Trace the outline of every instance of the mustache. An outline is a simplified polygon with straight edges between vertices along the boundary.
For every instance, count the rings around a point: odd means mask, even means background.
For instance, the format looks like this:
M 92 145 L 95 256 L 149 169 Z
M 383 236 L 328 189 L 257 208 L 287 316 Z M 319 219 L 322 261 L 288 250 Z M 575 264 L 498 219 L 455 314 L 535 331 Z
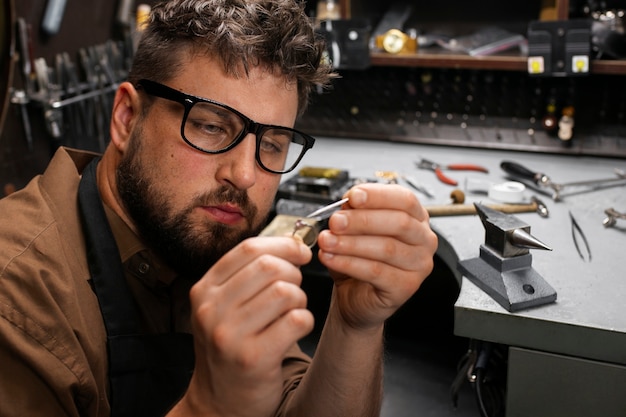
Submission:
M 197 196 L 194 200 L 195 205 L 204 206 L 208 206 L 224 204 L 234 204 L 238 206 L 241 211 L 243 216 L 248 219 L 255 218 L 258 211 L 258 209 L 250 199 L 246 191 L 244 190 L 238 190 L 234 188 L 226 186 L 221 186 L 220 188 Z

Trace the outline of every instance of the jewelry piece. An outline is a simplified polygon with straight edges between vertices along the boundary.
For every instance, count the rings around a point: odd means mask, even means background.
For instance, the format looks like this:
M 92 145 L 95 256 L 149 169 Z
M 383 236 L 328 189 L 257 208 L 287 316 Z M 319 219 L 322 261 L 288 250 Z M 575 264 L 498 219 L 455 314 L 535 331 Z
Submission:
M 323 226 L 323 220 L 328 218 L 344 204 L 349 200 L 346 198 L 322 207 L 303 217 L 286 214 L 278 214 L 272 220 L 258 236 L 291 236 L 300 238 L 307 246 L 312 247 L 316 244 L 318 235 Z
M 295 221 L 292 236 L 295 236 L 297 232 L 308 227 L 312 232 L 312 241 L 302 241 L 310 247 L 312 247 L 316 244 L 319 231 L 315 226 L 324 219 L 328 218 L 344 204 L 348 202 L 350 198 L 344 198 L 344 199 L 337 201 L 312 212 L 303 218 L 300 218 Z M 307 222 L 306 219 L 314 220 L 314 223 Z

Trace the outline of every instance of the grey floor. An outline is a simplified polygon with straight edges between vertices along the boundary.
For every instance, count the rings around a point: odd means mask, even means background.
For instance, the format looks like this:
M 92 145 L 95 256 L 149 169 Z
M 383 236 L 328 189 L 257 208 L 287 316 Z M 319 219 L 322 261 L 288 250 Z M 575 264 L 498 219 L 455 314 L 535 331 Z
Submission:
M 457 374 L 458 364 L 468 347 L 468 340 L 453 335 L 453 305 L 458 293 L 458 286 L 450 272 L 437 263 L 435 270 L 418 291 L 396 315 L 389 320 L 386 331 L 385 394 L 381 417 L 480 417 L 472 389 L 469 383 L 464 384 L 459 393 L 456 408 L 451 397 L 451 385 Z M 309 307 L 316 317 L 316 330 L 301 342 L 303 350 L 314 356 L 315 346 L 327 307 L 332 282 L 318 266 L 313 265 L 305 269 L 303 287 L 309 296 Z

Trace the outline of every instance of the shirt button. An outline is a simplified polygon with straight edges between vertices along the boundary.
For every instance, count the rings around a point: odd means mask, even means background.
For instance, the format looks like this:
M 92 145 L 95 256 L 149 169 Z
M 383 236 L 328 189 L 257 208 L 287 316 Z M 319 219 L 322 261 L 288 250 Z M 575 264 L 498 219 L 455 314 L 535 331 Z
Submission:
M 145 274 L 149 271 L 150 267 L 151 266 L 147 263 L 143 262 L 139 264 L 139 268 L 138 269 L 141 274 Z

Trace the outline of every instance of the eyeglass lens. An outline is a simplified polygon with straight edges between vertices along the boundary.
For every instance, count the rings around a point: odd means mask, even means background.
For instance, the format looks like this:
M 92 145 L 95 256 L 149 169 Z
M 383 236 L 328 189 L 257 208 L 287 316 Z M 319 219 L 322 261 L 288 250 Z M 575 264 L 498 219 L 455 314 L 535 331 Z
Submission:
M 193 145 L 205 151 L 214 152 L 223 150 L 239 139 L 241 135 L 246 133 L 246 122 L 238 115 L 228 109 L 212 103 L 200 102 L 194 104 L 188 114 L 184 127 L 184 138 Z M 284 128 L 263 127 L 257 134 L 257 154 L 260 162 L 265 168 L 278 172 L 287 171 L 293 168 L 298 161 L 305 148 L 306 139 L 296 131 Z

